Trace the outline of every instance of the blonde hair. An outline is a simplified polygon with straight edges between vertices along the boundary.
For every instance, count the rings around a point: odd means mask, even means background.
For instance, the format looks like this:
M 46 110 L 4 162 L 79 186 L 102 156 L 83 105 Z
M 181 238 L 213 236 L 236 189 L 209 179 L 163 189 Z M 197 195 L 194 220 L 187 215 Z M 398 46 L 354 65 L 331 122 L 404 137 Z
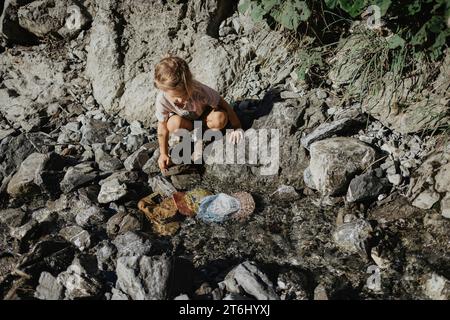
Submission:
M 154 84 L 156 88 L 163 90 L 174 90 L 186 93 L 189 98 L 191 96 L 195 88 L 194 80 L 192 74 L 186 61 L 179 57 L 168 54 L 162 58 L 156 66 L 154 74 Z

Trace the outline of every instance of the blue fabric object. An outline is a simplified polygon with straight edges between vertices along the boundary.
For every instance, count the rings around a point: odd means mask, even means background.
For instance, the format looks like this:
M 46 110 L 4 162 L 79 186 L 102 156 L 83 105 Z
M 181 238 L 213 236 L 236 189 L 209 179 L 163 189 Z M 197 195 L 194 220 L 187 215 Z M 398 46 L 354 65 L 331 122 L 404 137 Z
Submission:
M 198 210 L 197 217 L 201 220 L 205 222 L 222 222 L 226 220 L 232 214 L 236 212 L 240 209 L 240 205 L 239 200 L 234 197 L 228 195 L 223 193 L 218 193 L 220 194 L 205 197 L 201 202 Z

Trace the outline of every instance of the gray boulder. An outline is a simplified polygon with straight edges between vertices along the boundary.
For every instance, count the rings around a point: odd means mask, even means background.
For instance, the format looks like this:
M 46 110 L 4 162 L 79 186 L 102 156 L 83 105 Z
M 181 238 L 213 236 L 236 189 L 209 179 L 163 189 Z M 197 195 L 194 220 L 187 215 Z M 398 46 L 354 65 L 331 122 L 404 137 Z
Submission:
M 97 173 L 94 170 L 92 163 L 88 162 L 86 163 L 82 163 L 68 169 L 63 179 L 60 184 L 61 189 L 64 193 L 68 193 L 78 188 L 79 187 L 92 181 L 97 177 Z
M 65 239 L 70 242 L 72 243 L 82 251 L 83 251 L 89 248 L 91 244 L 91 240 L 90 235 L 87 231 L 82 228 L 78 226 L 69 226 L 60 230 L 59 234 Z
M 315 142 L 310 146 L 311 160 L 310 158 L 309 170 L 311 174 L 311 180 L 318 191 L 324 195 L 337 195 L 345 192 L 351 179 L 357 174 L 365 169 L 369 168 L 376 158 L 376 153 L 374 149 L 360 141 L 352 138 L 341 137 L 331 138 Z
M 43 37 L 50 33 L 56 33 L 59 29 L 63 27 L 65 20 L 67 8 L 67 1 L 44 0 L 39 1 L 34 1 L 27 5 L 20 8 L 18 11 L 19 24 L 25 29 L 39 37 Z
M 151 257 L 145 256 L 134 256 L 132 257 L 122 257 L 117 260 L 117 269 L 116 267 L 117 279 L 116 288 L 128 296 L 133 300 L 162 300 L 168 298 L 169 290 L 169 282 L 172 266 L 170 259 L 164 256 L 155 256 Z
M 121 183 L 120 183 L 118 179 L 112 179 L 102 184 L 101 187 L 100 191 L 98 195 L 98 202 L 103 204 L 106 203 L 112 202 L 118 200 L 127 194 L 127 188 L 125 184 Z
M 259 270 L 254 262 L 248 261 L 242 263 L 229 272 L 225 278 L 224 282 L 228 292 L 238 294 L 246 294 L 254 297 L 259 300 L 279 300 L 279 297 L 276 293 L 273 285 L 265 273 Z
M 112 0 L 103 0 L 98 2 L 98 10 L 93 20 L 91 31 L 90 42 L 87 50 L 88 52 L 86 66 L 86 73 L 92 82 L 93 95 L 96 101 L 108 112 L 114 113 L 120 110 L 116 98 L 120 97 L 123 91 L 123 72 L 121 69 L 121 55 L 119 45 L 120 39 L 117 33 L 118 21 L 114 13 L 117 6 L 117 2 Z

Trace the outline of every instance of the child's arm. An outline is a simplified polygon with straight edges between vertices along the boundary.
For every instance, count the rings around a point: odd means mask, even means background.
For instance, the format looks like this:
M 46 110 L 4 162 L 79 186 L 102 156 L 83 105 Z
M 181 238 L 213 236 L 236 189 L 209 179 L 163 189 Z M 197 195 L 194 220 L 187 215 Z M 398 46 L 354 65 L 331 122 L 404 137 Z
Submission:
M 157 134 L 160 151 L 160 156 L 158 160 L 158 164 L 161 170 L 167 169 L 169 165 L 170 161 L 170 158 L 168 154 L 168 142 L 169 132 L 167 128 L 167 122 L 158 122 Z
M 221 97 L 219 103 L 219 109 L 222 109 L 226 111 L 230 122 L 234 130 L 242 128 L 241 127 L 241 125 L 240 121 L 232 107 Z

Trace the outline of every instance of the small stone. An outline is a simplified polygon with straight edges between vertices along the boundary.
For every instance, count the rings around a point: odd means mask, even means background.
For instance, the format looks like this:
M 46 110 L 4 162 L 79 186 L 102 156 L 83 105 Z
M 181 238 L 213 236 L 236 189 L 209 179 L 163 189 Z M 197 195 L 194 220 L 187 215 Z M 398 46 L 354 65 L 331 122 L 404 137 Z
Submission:
M 166 197 L 170 197 L 173 193 L 177 192 L 176 188 L 164 177 L 160 176 L 156 176 L 152 178 L 150 178 L 148 182 L 154 192 L 160 193 L 162 195 Z
M 236 267 L 227 274 L 224 281 L 228 292 L 239 294 L 245 293 L 259 300 L 279 300 L 279 296 L 277 295 L 271 282 L 268 278 L 267 275 L 257 268 L 255 263 L 247 260 Z
M 350 202 L 363 201 L 374 199 L 385 189 L 386 184 L 384 180 L 379 178 L 375 175 L 373 171 L 366 172 L 368 173 L 357 176 L 351 180 L 347 193 L 346 199 Z
M 98 197 L 98 202 L 101 203 L 107 203 L 112 202 L 118 200 L 127 194 L 127 188 L 125 184 L 121 184 L 117 178 L 116 179 L 110 180 L 102 184 L 101 187 Z
M 149 153 L 153 151 L 149 146 L 145 146 L 140 147 L 137 151 L 132 154 L 125 160 L 124 164 L 125 168 L 129 171 L 142 169 L 143 167 L 149 159 Z
M 399 174 L 394 174 L 392 175 L 388 175 L 387 177 L 390 183 L 391 183 L 396 186 L 400 185 L 400 184 L 402 181 L 402 176 Z
M 288 91 L 284 91 L 280 93 L 281 100 L 282 99 L 296 99 L 301 98 L 301 94 L 297 92 Z
M 34 191 L 38 191 L 39 187 L 42 183 L 41 174 L 49 158 L 46 154 L 36 153 L 32 153 L 22 162 L 17 173 L 12 177 L 8 184 L 7 189 L 8 194 L 13 197 L 20 197 L 23 195 L 27 195 Z
M 125 141 L 126 149 L 127 152 L 132 153 L 136 151 L 144 144 L 145 140 L 145 135 L 141 134 L 142 135 L 133 135 L 131 134 L 127 136 Z
M 83 124 L 81 128 L 82 138 L 80 142 L 83 145 L 91 145 L 95 143 L 104 143 L 107 136 L 111 133 L 111 129 L 110 125 L 106 122 L 100 120 L 90 119 L 83 116 L 80 120 Z
M 349 252 L 356 253 L 365 253 L 366 242 L 370 236 L 372 229 L 371 225 L 366 221 L 362 219 L 358 219 L 351 222 L 340 225 L 333 234 L 333 239 L 338 246 L 344 250 Z
M 310 145 L 314 142 L 328 138 L 341 131 L 349 127 L 353 126 L 358 123 L 354 119 L 348 118 L 344 118 L 328 123 L 322 123 L 315 129 L 310 133 L 301 139 L 301 142 L 304 147 L 309 150 Z
M 101 292 L 102 286 L 101 282 L 97 278 L 96 274 L 99 270 L 96 270 L 96 265 L 91 265 L 94 260 L 89 258 L 88 266 L 84 266 L 82 261 L 78 258 L 75 258 L 72 264 L 63 272 L 58 275 L 57 281 L 65 287 L 65 299 L 71 300 L 85 298 L 98 298 Z
M 443 199 L 442 199 L 440 204 L 441 208 L 441 212 L 443 217 L 450 219 L 450 192 L 447 192 L 447 193 Z
M 59 300 L 63 299 L 64 287 L 58 283 L 56 278 L 49 273 L 45 271 L 41 273 L 39 280 L 39 284 L 36 289 L 34 296 L 38 299 L 43 300 Z
M 19 209 L 3 209 L 5 210 L 0 210 L 0 223 L 6 224 L 7 225 L 11 228 L 19 227 L 22 223 L 23 222 L 25 217 L 25 213 L 23 210 Z
M 435 273 L 426 275 L 426 281 L 424 285 L 424 291 L 425 295 L 431 299 L 436 300 L 450 300 L 450 281 L 444 277 Z
M 271 194 L 272 195 L 270 196 L 279 201 L 294 201 L 299 199 L 300 198 L 300 194 L 296 191 L 294 187 L 286 185 L 282 185 L 278 187 L 278 188 L 275 192 Z
M 319 89 L 316 91 L 316 95 L 318 99 L 325 100 L 328 96 L 327 92 L 323 90 Z
M 119 212 L 114 215 L 108 220 L 106 228 L 108 235 L 112 238 L 118 235 L 124 234 L 130 231 L 138 231 L 141 227 L 141 223 L 137 218 L 130 214 L 123 212 Z
M 314 290 L 314 300 L 329 300 L 326 290 L 326 288 L 321 284 L 319 284 Z
M 61 229 L 59 233 L 63 238 L 72 243 L 82 251 L 83 251 L 89 247 L 91 243 L 91 239 L 89 233 L 85 230 L 82 228 L 78 226 L 71 226 Z
M 97 206 L 93 205 L 83 209 L 78 212 L 75 218 L 76 223 L 80 226 L 83 227 L 99 226 L 99 225 L 103 224 L 105 220 L 105 216 L 102 209 Z
M 423 209 L 429 209 L 440 199 L 440 195 L 436 192 L 434 190 L 428 189 L 421 193 L 416 197 L 412 203 L 413 206 Z
M 161 172 L 160 171 L 160 169 L 158 165 L 158 158 L 159 160 L 160 152 L 158 148 L 153 154 L 151 158 L 147 161 L 145 165 L 143 166 L 142 171 L 149 175 L 149 176 L 153 174 Z
M 151 252 L 152 246 L 150 239 L 140 233 L 132 231 L 130 231 L 118 236 L 114 239 L 113 243 L 116 247 L 118 252 L 117 256 L 132 256 L 145 255 Z
M 200 184 L 201 180 L 201 178 L 200 174 L 196 173 L 191 173 L 193 174 L 185 174 L 175 175 L 171 177 L 172 182 L 174 187 L 179 190 L 187 190 L 195 188 L 196 186 Z
M 450 163 L 446 163 L 448 164 L 442 166 L 439 170 L 435 177 L 435 185 L 436 191 L 441 192 L 450 192 Z
M 68 193 L 94 180 L 97 176 L 97 174 L 92 166 L 92 163 L 86 162 L 88 163 L 82 163 L 73 167 L 70 167 L 67 171 L 63 179 L 60 184 L 61 189 L 64 193 Z
M 116 289 L 124 293 L 133 300 L 158 300 L 167 299 L 169 291 L 169 282 L 172 269 L 172 265 L 169 258 L 162 256 L 154 256 L 150 257 L 144 256 L 133 256 L 131 257 L 122 257 L 118 258 L 116 272 L 117 276 Z
M 32 219 L 25 224 L 19 227 L 11 229 L 11 236 L 16 239 L 21 240 L 28 237 L 38 229 L 39 224 L 36 220 Z
M 110 243 L 111 242 L 104 240 L 106 241 L 101 242 L 97 247 L 96 254 L 98 265 L 98 269 L 106 271 L 106 270 L 111 271 L 115 270 L 114 260 L 113 262 L 116 252 L 117 254 L 117 250 L 114 245 Z
M 141 124 L 139 121 L 135 120 L 136 121 L 132 121 L 130 125 L 131 134 L 134 135 L 144 135 L 148 134 L 146 130 L 143 129 Z
M 174 298 L 174 300 L 190 300 L 189 296 L 186 294 L 182 294 Z
M 102 149 L 99 148 L 94 151 L 95 156 L 95 160 L 97 163 L 100 170 L 106 172 L 113 172 L 122 168 L 123 168 L 123 166 L 122 162 L 118 159 L 109 155 L 109 154 L 102 150 Z

